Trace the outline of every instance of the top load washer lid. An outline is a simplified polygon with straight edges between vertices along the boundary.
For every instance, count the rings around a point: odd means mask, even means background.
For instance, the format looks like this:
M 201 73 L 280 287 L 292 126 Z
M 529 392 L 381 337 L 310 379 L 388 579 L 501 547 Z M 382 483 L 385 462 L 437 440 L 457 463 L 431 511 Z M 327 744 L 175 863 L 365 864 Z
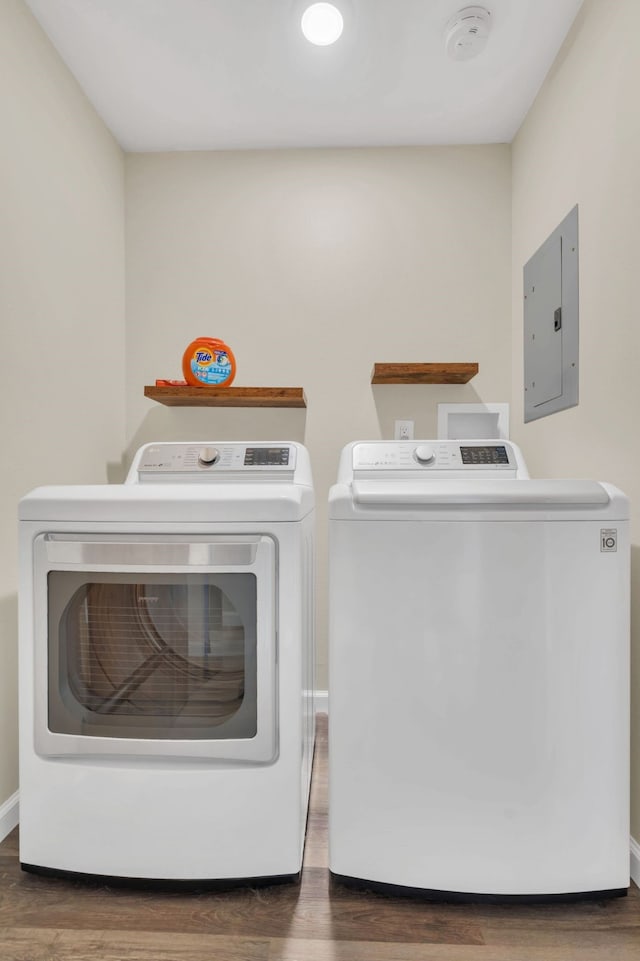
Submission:
M 411 505 L 418 504 L 432 507 L 454 505 L 485 505 L 528 507 L 552 507 L 581 506 L 602 507 L 608 505 L 611 497 L 600 483 L 588 480 L 576 481 L 554 480 L 510 480 L 494 482 L 482 479 L 474 481 L 453 479 L 441 481 L 435 480 L 429 482 L 400 480 L 395 482 L 353 481 L 352 492 L 354 503 L 365 505 Z

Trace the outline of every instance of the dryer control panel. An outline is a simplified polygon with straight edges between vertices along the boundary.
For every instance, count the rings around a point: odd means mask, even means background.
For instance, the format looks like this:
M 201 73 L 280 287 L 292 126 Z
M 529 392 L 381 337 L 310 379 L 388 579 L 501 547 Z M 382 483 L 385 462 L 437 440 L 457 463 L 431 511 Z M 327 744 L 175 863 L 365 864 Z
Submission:
M 296 467 L 296 446 L 292 444 L 271 444 L 228 442 L 199 443 L 161 443 L 148 445 L 142 449 L 132 467 L 128 478 L 129 482 L 173 482 L 184 483 L 203 480 L 212 481 L 218 478 L 222 481 L 249 480 L 259 474 L 261 482 L 270 477 L 280 481 L 292 478 Z

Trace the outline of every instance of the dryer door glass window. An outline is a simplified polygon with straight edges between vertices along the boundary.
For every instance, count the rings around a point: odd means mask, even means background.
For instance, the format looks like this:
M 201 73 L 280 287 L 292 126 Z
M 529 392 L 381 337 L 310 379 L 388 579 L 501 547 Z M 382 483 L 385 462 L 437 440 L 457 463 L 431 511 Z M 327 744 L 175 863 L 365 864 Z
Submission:
M 52 733 L 119 738 L 188 739 L 254 738 L 257 727 L 256 578 L 253 573 L 127 573 L 52 571 L 48 572 L 49 624 L 49 684 L 48 727 Z

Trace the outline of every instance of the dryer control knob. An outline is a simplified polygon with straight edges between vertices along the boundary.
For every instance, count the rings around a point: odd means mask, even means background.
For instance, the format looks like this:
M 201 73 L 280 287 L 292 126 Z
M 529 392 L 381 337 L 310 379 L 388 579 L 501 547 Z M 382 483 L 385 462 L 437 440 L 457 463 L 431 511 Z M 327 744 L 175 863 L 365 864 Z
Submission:
M 204 466 L 210 466 L 217 462 L 220 456 L 218 449 L 211 447 L 205 447 L 200 450 L 198 459 L 200 464 Z
M 422 464 L 426 464 L 434 461 L 435 457 L 433 449 L 430 445 L 420 445 L 415 450 L 414 454 L 417 461 Z

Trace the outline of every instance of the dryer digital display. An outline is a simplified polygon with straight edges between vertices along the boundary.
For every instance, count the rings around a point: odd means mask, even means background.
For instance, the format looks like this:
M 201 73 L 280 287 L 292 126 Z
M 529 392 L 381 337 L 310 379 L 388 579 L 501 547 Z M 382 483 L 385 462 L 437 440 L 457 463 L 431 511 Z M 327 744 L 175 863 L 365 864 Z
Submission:
M 286 466 L 289 462 L 289 447 L 271 447 L 267 448 L 259 447 L 248 447 L 245 453 L 244 466 Z

